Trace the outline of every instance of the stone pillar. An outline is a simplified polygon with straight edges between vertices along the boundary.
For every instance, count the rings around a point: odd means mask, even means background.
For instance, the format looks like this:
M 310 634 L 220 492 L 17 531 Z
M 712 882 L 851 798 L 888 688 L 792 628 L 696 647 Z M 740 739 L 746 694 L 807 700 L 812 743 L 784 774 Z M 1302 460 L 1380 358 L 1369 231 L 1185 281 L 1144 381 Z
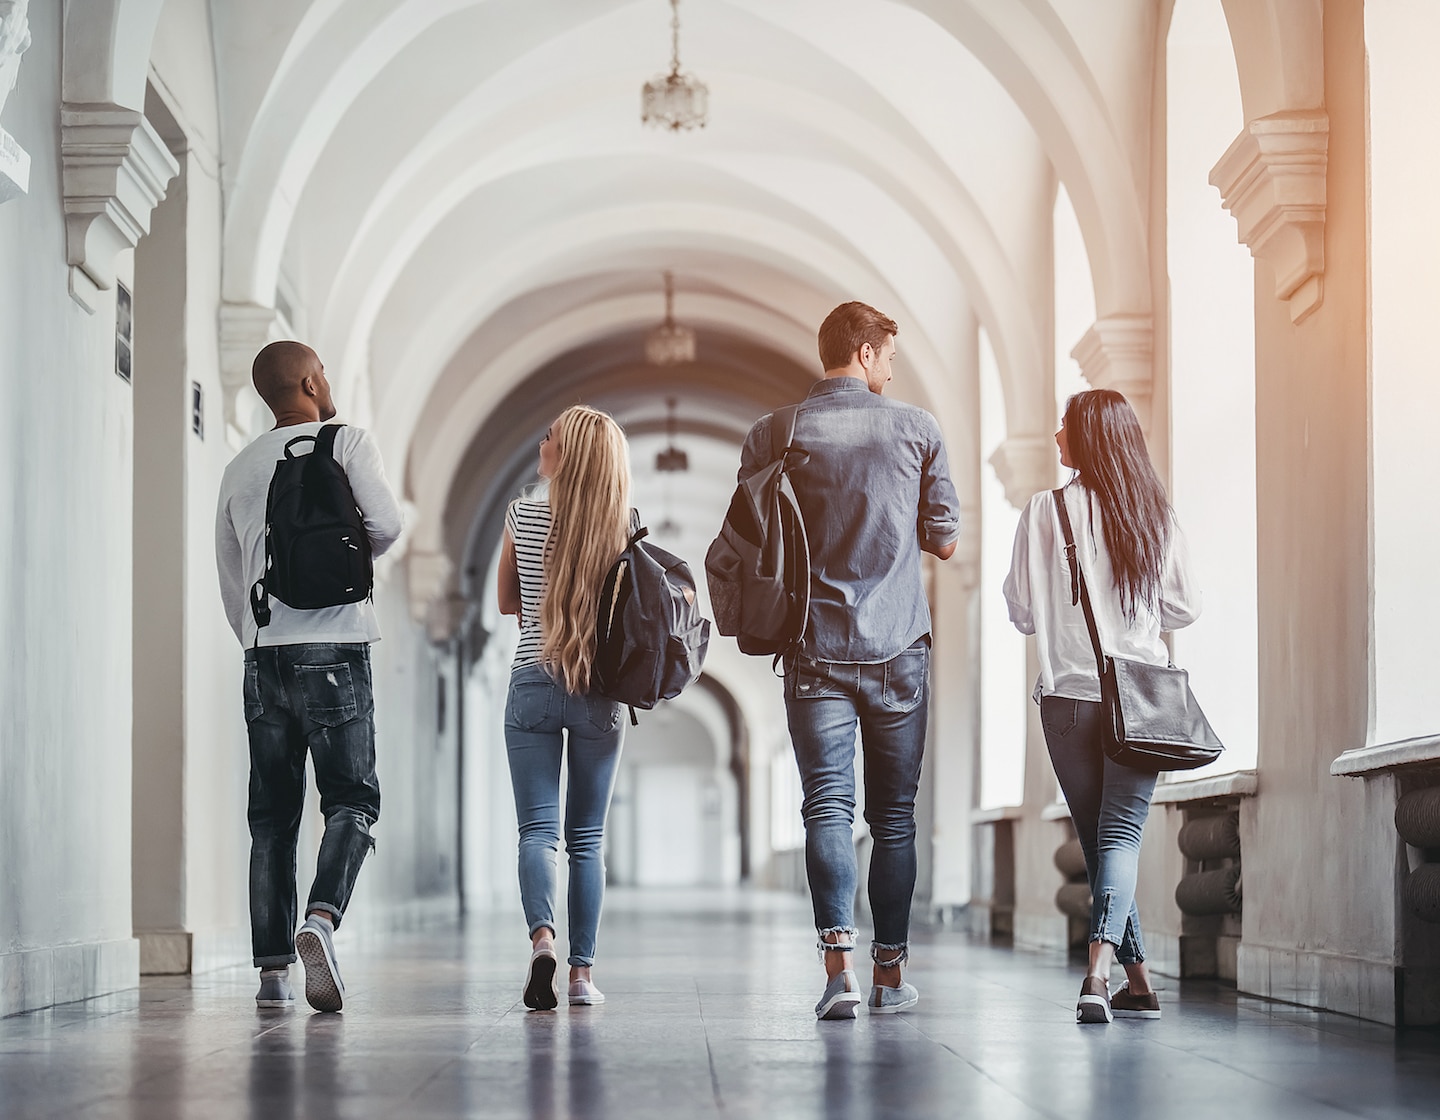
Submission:
M 1122 393 L 1131 403 L 1145 432 L 1151 432 L 1154 367 L 1154 325 L 1151 316 L 1118 314 L 1100 317 L 1070 352 L 1087 382 L 1096 389 L 1110 389 Z

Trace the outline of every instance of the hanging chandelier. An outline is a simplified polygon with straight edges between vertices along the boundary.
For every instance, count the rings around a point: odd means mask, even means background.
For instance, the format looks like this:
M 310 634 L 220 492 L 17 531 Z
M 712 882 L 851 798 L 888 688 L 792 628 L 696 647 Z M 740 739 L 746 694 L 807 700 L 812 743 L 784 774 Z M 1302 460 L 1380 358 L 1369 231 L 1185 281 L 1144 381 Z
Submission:
M 661 473 L 675 473 L 688 471 L 688 455 L 684 450 L 675 446 L 676 428 L 676 398 L 667 398 L 667 446 L 656 455 L 655 470 Z M 666 520 L 668 521 L 668 507 Z
M 692 329 L 676 324 L 673 315 L 673 275 L 667 270 L 664 274 L 665 290 L 665 320 L 647 335 L 645 345 L 646 360 L 649 364 L 665 367 L 694 362 L 696 355 L 696 336 Z
M 691 74 L 682 74 L 680 67 L 678 0 L 670 0 L 672 9 L 672 56 L 670 73 L 658 76 L 645 84 L 642 90 L 642 123 L 677 132 L 704 127 L 707 119 L 708 88 Z

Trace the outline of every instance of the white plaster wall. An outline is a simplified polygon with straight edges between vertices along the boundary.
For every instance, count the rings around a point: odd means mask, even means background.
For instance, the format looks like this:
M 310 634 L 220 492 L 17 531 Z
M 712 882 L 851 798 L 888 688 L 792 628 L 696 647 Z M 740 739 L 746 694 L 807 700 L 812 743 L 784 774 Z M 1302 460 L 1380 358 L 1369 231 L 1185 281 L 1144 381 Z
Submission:
M 1440 548 L 1440 522 L 1434 515 L 1433 487 L 1440 478 L 1440 447 L 1432 423 L 1440 411 L 1440 388 L 1432 327 L 1440 293 L 1436 253 L 1440 243 L 1440 213 L 1433 203 L 1434 184 L 1440 176 L 1440 143 L 1419 107 L 1435 105 L 1440 83 L 1431 48 L 1440 34 L 1440 8 L 1420 0 L 1389 0 L 1365 6 L 1365 40 L 1369 55 L 1371 400 L 1374 587 L 1374 705 L 1371 741 L 1381 743 L 1434 734 L 1440 727 L 1435 708 L 1433 635 L 1440 629 L 1440 597 L 1435 594 L 1435 557 Z
M 0 205 L 0 519 L 0 627 L 6 638 L 0 658 L 0 1014 L 134 985 L 139 958 L 130 923 L 130 499 L 132 390 L 114 374 L 114 297 L 106 293 L 92 316 L 68 296 L 59 176 L 60 5 L 40 4 L 29 10 L 33 40 L 5 109 L 5 127 L 32 156 L 30 194 Z

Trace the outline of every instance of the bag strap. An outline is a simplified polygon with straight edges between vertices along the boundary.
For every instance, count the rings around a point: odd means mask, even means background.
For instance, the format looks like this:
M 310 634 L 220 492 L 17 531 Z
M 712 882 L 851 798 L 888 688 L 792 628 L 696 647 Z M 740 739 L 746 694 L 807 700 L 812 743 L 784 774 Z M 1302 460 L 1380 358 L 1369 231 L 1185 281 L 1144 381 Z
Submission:
M 1091 600 L 1083 573 L 1078 561 L 1077 549 L 1065 500 L 1063 488 L 1051 491 L 1065 543 L 1064 554 L 1070 572 L 1072 605 L 1081 605 L 1096 659 L 1099 676 L 1104 676 L 1106 660 L 1099 637 Z
M 316 445 L 313 453 L 334 459 L 334 445 L 339 429 L 345 425 L 337 424 L 325 424 L 315 438 Z
M 800 405 L 796 404 L 776 409 L 772 415 L 771 429 L 772 461 L 781 459 L 793 442 L 795 427 Z

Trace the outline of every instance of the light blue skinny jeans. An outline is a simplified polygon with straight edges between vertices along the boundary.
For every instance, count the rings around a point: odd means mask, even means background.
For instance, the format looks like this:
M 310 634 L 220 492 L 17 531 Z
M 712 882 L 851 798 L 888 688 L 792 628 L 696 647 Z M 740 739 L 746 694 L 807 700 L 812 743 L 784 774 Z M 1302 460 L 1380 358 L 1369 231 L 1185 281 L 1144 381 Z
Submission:
M 1048 695 L 1041 700 L 1041 719 L 1048 750 L 1084 854 L 1093 899 L 1089 941 L 1105 941 L 1117 946 L 1116 958 L 1122 965 L 1143 962 L 1145 955 L 1135 894 L 1141 838 L 1158 775 L 1120 765 L 1104 755 L 1101 745 L 1102 711 L 1101 703 Z
M 571 695 L 538 664 L 513 670 L 503 721 L 519 829 L 519 881 L 523 907 L 531 937 L 541 926 L 557 930 L 554 913 L 557 888 L 557 856 L 560 838 L 559 779 L 563 754 L 567 763 L 564 833 L 569 866 L 568 895 L 570 966 L 593 966 L 604 890 L 603 835 L 620 756 L 623 733 L 620 704 L 595 694 Z

